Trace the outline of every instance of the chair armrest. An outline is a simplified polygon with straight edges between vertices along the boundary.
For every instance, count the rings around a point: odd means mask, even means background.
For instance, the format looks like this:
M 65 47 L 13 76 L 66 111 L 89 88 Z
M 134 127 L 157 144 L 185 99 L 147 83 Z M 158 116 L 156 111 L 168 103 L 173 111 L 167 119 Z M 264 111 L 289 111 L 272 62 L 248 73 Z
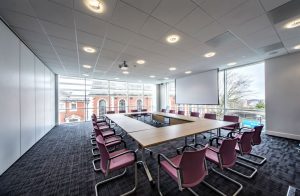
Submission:
M 105 142 L 105 144 L 109 144 L 117 141 L 121 142 L 123 140 L 117 139 L 116 140 L 108 141 L 110 142 Z
M 116 158 L 125 154 L 132 153 L 134 154 L 135 160 L 136 162 L 137 158 L 135 151 L 131 150 L 127 150 L 127 151 L 121 153 L 113 156 L 108 159 L 110 160 Z
M 158 165 L 162 164 L 161 163 L 161 159 L 160 161 L 161 157 L 165 159 L 171 166 L 177 170 L 179 170 L 179 167 L 175 166 L 174 163 L 163 154 L 159 153 L 157 157 L 158 157 Z

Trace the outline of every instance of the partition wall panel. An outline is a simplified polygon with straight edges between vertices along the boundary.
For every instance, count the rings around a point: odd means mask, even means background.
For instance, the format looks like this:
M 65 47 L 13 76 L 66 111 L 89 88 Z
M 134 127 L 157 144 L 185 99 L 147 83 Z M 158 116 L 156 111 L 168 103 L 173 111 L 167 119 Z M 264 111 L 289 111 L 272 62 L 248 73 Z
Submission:
M 36 141 L 37 141 L 44 136 L 45 132 L 45 99 L 45 89 L 44 91 L 45 85 L 45 68 L 39 59 L 35 58 L 35 90 L 36 110 L 36 123 L 35 121 L 36 129 Z
M 34 56 L 32 52 L 22 43 L 20 43 L 20 91 L 21 123 L 21 154 L 24 154 L 35 142 L 35 73 Z
M 1 124 L 0 133 L 0 174 L 4 172 L 8 167 L 20 157 L 20 103 L 19 72 L 20 67 L 19 64 L 19 41 L 15 35 L 4 25 L 0 22 L 0 90 L 1 94 L 0 99 L 0 126 Z
M 0 22 L 0 90 L 1 94 L 0 99 L 0 160 L 0 176 L 6 170 L 23 154 L 31 147 L 55 125 L 55 82 L 54 75 L 18 38 L 1 20 Z

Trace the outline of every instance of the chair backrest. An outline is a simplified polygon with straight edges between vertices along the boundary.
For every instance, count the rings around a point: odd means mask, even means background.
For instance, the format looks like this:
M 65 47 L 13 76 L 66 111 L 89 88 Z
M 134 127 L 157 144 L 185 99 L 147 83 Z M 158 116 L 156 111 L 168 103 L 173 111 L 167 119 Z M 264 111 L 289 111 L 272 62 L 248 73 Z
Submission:
M 94 125 L 94 128 L 93 126 L 96 137 L 100 135 L 103 136 L 103 134 L 101 130 L 102 129 L 98 129 L 100 128 L 96 125 Z
M 166 109 L 161 109 L 161 112 L 166 112 Z
M 115 114 L 115 111 L 107 111 L 107 114 Z
M 223 140 L 223 141 L 220 147 L 219 151 L 221 160 L 222 168 L 226 168 L 231 167 L 234 165 L 237 158 L 235 147 L 237 143 L 238 138 L 233 138 L 235 139 L 227 139 Z
M 178 111 L 178 115 L 185 115 L 185 112 L 183 111 Z
M 92 117 L 92 119 L 98 118 L 97 117 L 93 112 Z
M 259 145 L 261 142 L 261 133 L 264 126 L 265 125 L 258 125 L 260 126 L 255 126 L 254 129 L 254 133 L 252 139 L 252 145 Z
M 126 113 L 126 110 L 119 110 L 119 113 Z
M 132 109 L 131 112 L 138 112 L 138 110 L 136 109 Z
M 228 115 L 224 115 L 223 120 L 223 121 L 234 122 L 239 122 L 239 117 L 238 116 Z
M 205 113 L 204 116 L 204 118 L 209 119 L 216 120 L 216 114 L 210 113 Z
M 243 133 L 239 141 L 239 148 L 243 155 L 244 154 L 250 154 L 250 153 L 252 149 L 252 140 L 254 132 L 254 130 L 250 131 L 244 132 Z
M 147 112 L 147 109 L 141 109 L 141 112 Z
M 196 151 L 185 151 L 183 154 L 179 165 L 180 169 L 182 184 L 183 187 L 193 187 L 199 184 L 204 178 L 208 173 L 207 170 L 205 159 L 205 155 L 207 147 L 203 148 Z
M 169 113 L 175 114 L 175 110 L 169 110 Z
M 101 171 L 105 174 L 108 172 L 107 169 L 109 157 L 109 153 L 106 147 L 105 142 L 102 136 L 97 136 L 96 139 L 97 146 L 99 150 L 101 159 L 100 160 L 100 167 Z
M 199 112 L 192 112 L 191 111 L 190 116 L 195 117 L 199 117 L 200 113 L 199 115 Z

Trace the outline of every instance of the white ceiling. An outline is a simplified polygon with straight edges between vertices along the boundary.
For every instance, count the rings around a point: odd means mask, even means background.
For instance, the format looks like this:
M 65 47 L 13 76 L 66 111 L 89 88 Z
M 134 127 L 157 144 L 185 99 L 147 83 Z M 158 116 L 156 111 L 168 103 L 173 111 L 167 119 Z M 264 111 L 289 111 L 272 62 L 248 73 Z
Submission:
M 106 79 L 113 79 L 117 77 L 127 81 L 159 82 L 165 77 L 173 78 L 183 76 L 185 71 L 189 70 L 197 72 L 215 68 L 224 68 L 228 62 L 235 62 L 239 65 L 255 62 L 268 58 L 294 52 L 293 46 L 300 43 L 300 28 L 287 30 L 282 27 L 286 21 L 273 25 L 267 16 L 268 12 L 290 1 L 288 0 L 103 0 L 106 5 L 106 11 L 101 14 L 92 13 L 84 4 L 82 0 L 0 0 L 0 15 L 45 64 L 56 73 L 61 75 L 82 77 L 82 74 L 87 73 L 91 78 Z M 210 46 L 207 41 L 216 37 L 226 32 L 234 38 L 215 47 Z M 263 53 L 261 48 L 281 41 L 285 48 L 278 49 L 276 54 Z M 165 40 L 166 36 L 174 33 L 180 35 L 180 41 L 175 44 L 168 44 Z M 123 75 L 118 66 L 125 59 L 130 67 L 130 75 Z M 93 54 L 84 53 L 82 46 L 91 46 L 97 49 L 97 53 Z M 216 52 L 216 56 L 209 58 L 203 58 L 204 54 L 211 51 Z M 143 59 L 147 62 L 143 65 L 136 65 L 135 60 Z M 86 69 L 82 67 L 83 63 L 92 65 L 92 69 Z M 169 67 L 177 67 L 176 71 L 168 71 Z M 154 79 L 148 77 L 155 74 Z

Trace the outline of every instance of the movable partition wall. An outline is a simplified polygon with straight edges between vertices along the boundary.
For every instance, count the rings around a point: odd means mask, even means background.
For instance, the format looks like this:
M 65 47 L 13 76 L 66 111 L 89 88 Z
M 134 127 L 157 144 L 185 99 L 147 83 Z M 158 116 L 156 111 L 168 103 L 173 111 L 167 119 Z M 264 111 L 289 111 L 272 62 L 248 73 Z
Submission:
M 50 130 L 55 124 L 55 76 L 19 39 L 1 20 L 0 23 L 0 90 L 1 94 L 0 99 L 0 160 L 0 176 L 6 170 L 19 158 Z

